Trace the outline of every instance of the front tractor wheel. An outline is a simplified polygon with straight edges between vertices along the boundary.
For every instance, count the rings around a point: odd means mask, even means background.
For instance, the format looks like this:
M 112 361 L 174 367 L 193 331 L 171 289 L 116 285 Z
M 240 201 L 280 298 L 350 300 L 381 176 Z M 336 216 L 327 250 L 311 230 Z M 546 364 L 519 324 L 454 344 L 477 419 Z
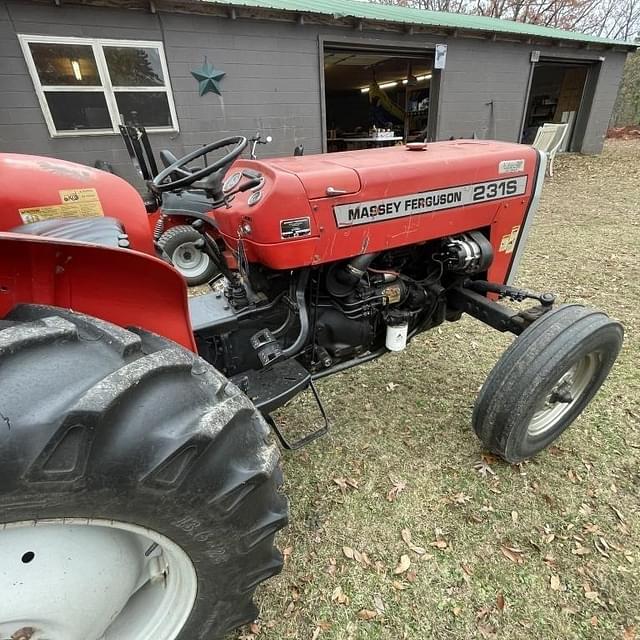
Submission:
M 191 226 L 185 225 L 178 225 L 169 229 L 161 235 L 158 241 L 158 245 L 163 255 L 182 275 L 189 286 L 196 286 L 208 283 L 219 273 L 218 268 L 202 247 L 203 240 L 201 234 Z
M 564 305 L 544 315 L 514 340 L 490 373 L 479 393 L 473 415 L 473 425 L 477 434 L 487 448 L 513 464 L 531 457 L 551 444 L 580 414 L 602 385 L 619 353 L 623 339 L 623 328 L 619 323 L 611 320 L 602 312 L 579 305 Z
M 168 340 L 140 331 L 128 331 L 93 318 L 50 307 L 21 306 L 0 323 L 0 638 L 41 638 L 49 640 L 173 640 L 216 639 L 258 615 L 252 598 L 256 585 L 281 570 L 281 556 L 273 545 L 275 533 L 287 523 L 287 500 L 280 492 L 279 454 L 264 420 L 243 394 L 203 360 Z

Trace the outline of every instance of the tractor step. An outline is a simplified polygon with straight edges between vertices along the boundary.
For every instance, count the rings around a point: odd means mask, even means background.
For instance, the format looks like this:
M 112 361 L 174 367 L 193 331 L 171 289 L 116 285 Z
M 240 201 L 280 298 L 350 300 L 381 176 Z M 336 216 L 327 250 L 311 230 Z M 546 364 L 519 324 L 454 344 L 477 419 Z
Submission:
M 329 429 L 328 418 L 310 374 L 303 366 L 293 359 L 289 359 L 275 364 L 270 369 L 253 370 L 232 377 L 231 381 L 239 387 L 252 401 L 261 412 L 274 431 L 284 448 L 292 450 L 298 449 L 326 434 Z M 320 428 L 291 443 L 269 414 L 303 391 L 310 389 L 320 412 L 323 424 Z

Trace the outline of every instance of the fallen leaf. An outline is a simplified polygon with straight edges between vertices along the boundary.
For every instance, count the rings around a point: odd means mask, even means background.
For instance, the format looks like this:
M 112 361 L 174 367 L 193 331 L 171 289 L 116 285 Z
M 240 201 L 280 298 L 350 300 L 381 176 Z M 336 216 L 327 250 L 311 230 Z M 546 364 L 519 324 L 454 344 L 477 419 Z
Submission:
M 379 615 L 383 615 L 383 614 L 385 610 L 385 606 L 381 596 L 375 594 L 374 599 L 374 606 L 376 611 Z
M 481 460 L 475 463 L 473 468 L 482 476 L 486 478 L 488 474 L 492 476 L 496 475 L 490 465 L 486 463 L 482 458 Z
M 388 391 L 392 391 L 396 389 L 398 386 L 399 385 L 393 382 L 389 382 L 388 384 L 387 382 L 386 388 Z
M 523 564 L 524 560 L 522 555 L 522 551 L 513 547 L 501 546 L 501 551 L 504 556 L 513 562 L 517 564 Z
M 448 544 L 445 540 L 441 539 L 438 539 L 428 544 L 434 547 L 442 550 L 447 548 Z
M 371 620 L 377 617 L 377 615 L 376 611 L 365 609 L 363 609 L 359 611 L 357 615 L 359 619 L 366 620 Z
M 344 555 L 349 559 L 353 559 L 354 557 L 354 551 L 351 547 L 343 546 L 342 550 Z
M 590 618 L 590 624 L 595 627 L 596 626 L 598 625 L 598 619 L 595 615 Z
M 505 601 L 504 597 L 502 593 L 498 593 L 496 599 L 496 605 L 499 611 L 503 613 L 505 606 Z
M 604 538 L 600 536 L 594 540 L 594 545 L 596 549 L 602 556 L 606 558 L 611 558 L 608 552 L 609 548 L 608 544 Z
M 406 545 L 414 552 L 419 555 L 423 555 L 426 553 L 426 549 L 425 549 L 412 543 L 412 536 L 410 530 L 405 528 L 401 532 L 401 536 Z
M 561 612 L 566 615 L 575 615 L 579 612 L 576 608 L 567 606 L 568 607 L 563 607 L 561 608 Z
M 572 554 L 580 556 L 586 555 L 590 553 L 590 550 L 579 543 L 578 543 L 575 549 L 572 550 Z
M 625 519 L 623 515 L 615 506 L 611 505 L 609 505 L 620 522 L 624 523 Z
M 552 590 L 557 591 L 560 589 L 560 581 L 559 576 L 555 575 L 552 575 L 550 579 L 550 586 Z
M 393 484 L 392 488 L 388 491 L 387 496 L 387 501 L 392 502 L 396 500 L 401 492 L 405 490 L 407 486 L 406 483 L 400 480 L 392 480 L 392 484 Z
M 330 599 L 334 602 L 336 602 L 341 605 L 349 605 L 349 598 L 342 590 L 341 586 L 337 586 L 334 590 Z
M 625 627 L 622 638 L 624 640 L 636 640 L 636 630 L 635 626 L 627 626 L 629 627 Z
M 406 575 L 406 578 L 409 583 L 413 583 L 417 580 L 417 575 L 415 571 L 408 571 Z
M 400 559 L 394 571 L 394 575 L 399 575 L 405 573 L 409 568 L 411 566 L 411 562 L 409 556 L 405 554 L 403 554 Z
M 459 616 L 461 612 L 461 608 L 458 606 L 457 606 L 452 609 L 452 611 L 453 615 L 457 617 Z
M 483 607 L 476 612 L 476 617 L 475 615 L 476 621 L 477 621 L 481 620 L 487 617 L 491 612 L 490 608 L 484 607 Z
M 256 636 L 260 634 L 261 629 L 260 625 L 256 622 L 252 622 L 249 626 L 250 632 Z
M 513 524 L 518 522 L 518 516 L 519 518 L 518 512 L 514 510 L 514 511 L 511 512 L 511 516 Z

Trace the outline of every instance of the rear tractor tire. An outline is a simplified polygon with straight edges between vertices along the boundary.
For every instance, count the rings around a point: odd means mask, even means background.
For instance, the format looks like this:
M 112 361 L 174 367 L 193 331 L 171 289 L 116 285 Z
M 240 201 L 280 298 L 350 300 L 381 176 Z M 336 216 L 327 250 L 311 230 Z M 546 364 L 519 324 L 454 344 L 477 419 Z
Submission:
M 202 235 L 192 227 L 187 225 L 179 225 L 170 228 L 161 235 L 157 243 L 163 255 L 181 274 L 189 286 L 196 286 L 208 283 L 219 273 L 218 268 L 201 246 Z
M 533 456 L 551 444 L 580 414 L 602 385 L 615 361 L 623 342 L 623 327 L 602 312 L 575 304 L 561 306 L 544 315 L 518 336 L 504 353 L 487 378 L 479 393 L 473 415 L 473 427 L 486 448 L 512 463 L 516 463 Z
M 0 638 L 41 637 L 51 640 L 177 640 L 216 639 L 258 615 L 252 598 L 256 585 L 280 571 L 283 560 L 273 544 L 275 533 L 287 523 L 288 505 L 280 490 L 282 480 L 278 452 L 266 423 L 246 397 L 206 362 L 169 340 L 141 331 L 129 331 L 90 317 L 57 308 L 26 305 L 15 308 L 0 324 Z

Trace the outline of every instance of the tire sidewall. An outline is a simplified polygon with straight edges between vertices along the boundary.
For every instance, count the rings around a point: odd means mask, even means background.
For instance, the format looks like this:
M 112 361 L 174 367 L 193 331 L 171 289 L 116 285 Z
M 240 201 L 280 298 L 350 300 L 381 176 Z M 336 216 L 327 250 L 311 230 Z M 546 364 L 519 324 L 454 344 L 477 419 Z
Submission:
M 581 413 L 596 393 L 606 378 L 616 358 L 619 347 L 617 327 L 612 324 L 606 324 L 594 331 L 583 340 L 556 350 L 546 360 L 542 361 L 535 372 L 528 372 L 539 381 L 533 384 L 512 404 L 511 409 L 505 417 L 509 427 L 505 430 L 506 438 L 501 444 L 507 460 L 521 460 L 529 458 L 545 448 L 563 433 L 567 428 Z M 538 436 L 532 437 L 527 431 L 535 413 L 540 399 L 546 397 L 564 374 L 581 359 L 594 352 L 601 352 L 601 362 L 576 403 L 560 417 L 554 426 Z
M 163 497 L 162 508 L 158 508 L 157 498 L 149 496 L 148 501 L 143 494 L 128 493 L 124 494 L 104 490 L 80 493 L 64 491 L 47 493 L 47 507 L 42 507 L 42 494 L 33 493 L 19 497 L 19 507 L 15 507 L 15 496 L 0 496 L 1 524 L 25 521 L 67 518 L 95 518 L 101 520 L 110 520 L 139 526 L 163 535 L 177 545 L 187 554 L 196 572 L 197 584 L 196 600 L 189 617 L 177 638 L 183 640 L 201 638 L 203 629 L 208 629 L 215 621 L 218 608 L 230 599 L 229 595 L 241 592 L 241 584 L 246 574 L 246 567 L 237 564 L 238 551 L 242 552 L 238 531 L 218 517 L 214 509 L 202 510 L 202 500 L 179 497 Z M 208 603 L 209 607 L 196 605 L 198 601 Z
M 218 273 L 218 269 L 211 259 L 200 249 L 195 247 L 193 248 L 203 254 L 208 260 L 207 266 L 202 273 L 196 276 L 186 276 L 174 262 L 174 255 L 179 248 L 186 244 L 192 244 L 201 239 L 201 235 L 194 229 L 184 226 L 169 228 L 163 235 L 169 234 L 165 241 L 161 237 L 158 243 L 163 256 L 183 277 L 189 286 L 195 286 L 207 283 Z

